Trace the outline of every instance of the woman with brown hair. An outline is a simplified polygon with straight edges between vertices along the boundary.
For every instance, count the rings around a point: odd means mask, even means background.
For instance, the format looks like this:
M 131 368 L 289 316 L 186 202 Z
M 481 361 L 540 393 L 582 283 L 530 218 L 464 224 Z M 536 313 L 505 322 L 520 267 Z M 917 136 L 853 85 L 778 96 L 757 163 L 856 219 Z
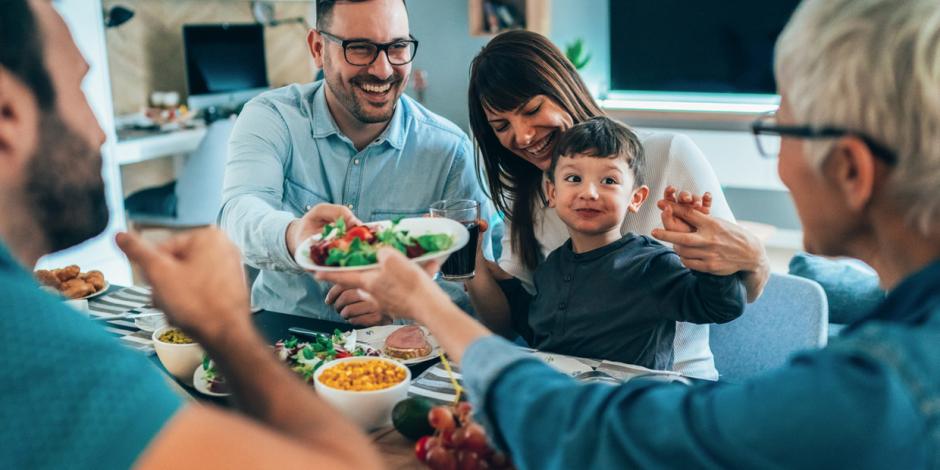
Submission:
M 549 166 L 557 135 L 577 123 L 604 113 L 591 96 L 572 64 L 546 37 L 527 31 L 510 31 L 495 37 L 473 60 L 470 71 L 469 110 L 472 132 L 482 154 L 483 170 L 494 204 L 507 218 L 507 231 L 503 239 L 503 251 L 497 265 L 478 256 L 477 276 L 467 284 L 476 311 L 487 325 L 501 333 L 511 332 L 513 321 L 508 302 L 495 281 L 517 278 L 528 292 L 533 292 L 532 274 L 539 262 L 569 238 L 564 224 L 545 203 L 543 173 Z M 751 301 L 758 296 L 770 273 L 763 247 L 755 237 L 733 223 L 733 217 L 710 165 L 695 144 L 685 136 L 668 133 L 640 133 L 648 164 L 645 176 L 652 194 L 666 194 L 669 184 L 687 191 L 679 197 L 690 204 L 681 205 L 661 200 L 662 213 L 649 203 L 626 220 L 622 231 L 653 236 L 671 244 L 689 269 L 723 275 L 741 273 Z M 676 324 L 674 368 L 687 375 L 708 378 L 718 378 L 708 343 L 708 325 Z M 692 225 L 687 214 L 700 201 L 690 195 L 708 193 L 712 194 L 711 216 Z

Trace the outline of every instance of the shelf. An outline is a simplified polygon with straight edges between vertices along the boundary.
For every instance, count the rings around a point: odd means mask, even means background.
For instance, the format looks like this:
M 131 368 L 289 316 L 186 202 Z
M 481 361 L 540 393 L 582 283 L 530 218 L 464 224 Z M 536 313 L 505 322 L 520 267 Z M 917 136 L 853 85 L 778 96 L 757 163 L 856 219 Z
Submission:
M 524 29 L 536 32 L 546 36 L 549 34 L 550 24 L 551 0 L 468 0 L 469 16 L 469 27 L 471 36 L 488 36 L 512 29 Z

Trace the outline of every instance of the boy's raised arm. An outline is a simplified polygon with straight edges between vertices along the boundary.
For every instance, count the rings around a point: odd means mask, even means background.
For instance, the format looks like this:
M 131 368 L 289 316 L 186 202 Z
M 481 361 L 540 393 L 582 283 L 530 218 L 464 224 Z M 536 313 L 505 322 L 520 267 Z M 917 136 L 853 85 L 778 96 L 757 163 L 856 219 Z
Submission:
M 685 267 L 674 252 L 665 251 L 651 259 L 647 276 L 647 280 L 651 294 L 659 299 L 659 309 L 666 318 L 678 321 L 694 323 L 724 323 L 734 320 L 743 313 L 746 302 L 746 288 L 738 275 L 720 276 L 694 271 Z

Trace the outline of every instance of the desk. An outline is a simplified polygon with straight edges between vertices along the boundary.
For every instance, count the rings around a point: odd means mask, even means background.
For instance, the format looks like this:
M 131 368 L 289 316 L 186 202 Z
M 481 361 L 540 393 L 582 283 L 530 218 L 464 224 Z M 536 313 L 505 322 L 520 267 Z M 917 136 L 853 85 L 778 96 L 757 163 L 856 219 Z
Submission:
M 187 154 L 196 150 L 206 134 L 206 127 L 198 127 L 190 129 L 184 129 L 162 133 L 158 132 L 150 133 L 141 131 L 140 136 L 135 136 L 118 140 L 115 146 L 115 159 L 118 165 L 125 165 L 177 154 Z

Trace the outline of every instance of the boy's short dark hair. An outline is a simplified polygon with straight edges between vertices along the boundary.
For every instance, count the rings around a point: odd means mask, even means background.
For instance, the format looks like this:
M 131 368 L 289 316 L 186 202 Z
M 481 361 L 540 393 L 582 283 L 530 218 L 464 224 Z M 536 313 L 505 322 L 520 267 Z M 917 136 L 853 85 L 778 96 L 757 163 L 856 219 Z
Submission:
M 610 118 L 601 116 L 591 118 L 571 127 L 560 136 L 553 152 L 551 164 L 548 170 L 548 178 L 554 183 L 554 173 L 560 158 L 576 154 L 600 158 L 620 158 L 626 161 L 634 176 L 634 187 L 638 187 L 644 184 L 645 161 L 644 151 L 638 136 L 627 126 Z
M 317 0 L 316 7 L 316 29 L 322 31 L 329 27 L 332 17 L 333 8 L 339 3 L 360 3 L 370 0 Z M 402 3 L 407 7 L 406 1 L 402 0 Z

